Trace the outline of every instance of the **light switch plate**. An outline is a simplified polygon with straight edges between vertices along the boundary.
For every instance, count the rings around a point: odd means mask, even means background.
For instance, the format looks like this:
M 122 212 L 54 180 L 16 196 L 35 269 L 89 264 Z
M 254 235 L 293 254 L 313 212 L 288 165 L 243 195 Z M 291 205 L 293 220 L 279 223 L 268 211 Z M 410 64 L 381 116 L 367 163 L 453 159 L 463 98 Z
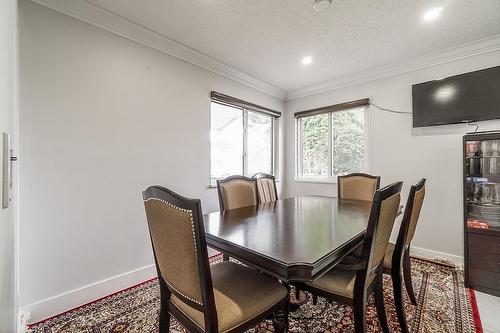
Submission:
M 10 139 L 10 135 L 6 133 L 2 133 L 2 209 L 9 208 L 10 200 L 11 176 L 11 160 Z

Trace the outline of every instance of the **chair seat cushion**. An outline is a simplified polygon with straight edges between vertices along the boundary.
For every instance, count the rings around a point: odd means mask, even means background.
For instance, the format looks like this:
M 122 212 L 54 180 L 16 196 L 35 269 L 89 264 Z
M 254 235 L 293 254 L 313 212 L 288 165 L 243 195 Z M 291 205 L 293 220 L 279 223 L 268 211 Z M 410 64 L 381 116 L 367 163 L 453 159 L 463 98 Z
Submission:
M 239 325 L 258 316 L 272 307 L 285 298 L 288 293 L 287 289 L 275 279 L 262 274 L 257 271 L 229 261 L 225 261 L 211 266 L 211 271 L 214 294 L 218 318 L 219 332 L 226 332 Z M 204 317 L 203 313 L 194 309 L 183 302 L 172 294 L 171 300 L 173 304 L 187 316 L 193 320 L 200 328 L 204 329 Z
M 387 247 L 384 259 L 384 267 L 388 268 L 392 268 L 392 259 L 395 247 L 395 244 L 390 242 L 389 242 Z
M 312 287 L 318 289 L 334 294 L 342 296 L 348 298 L 353 298 L 354 290 L 354 286 L 357 270 L 345 270 L 339 269 L 335 267 L 314 281 L 306 284 Z

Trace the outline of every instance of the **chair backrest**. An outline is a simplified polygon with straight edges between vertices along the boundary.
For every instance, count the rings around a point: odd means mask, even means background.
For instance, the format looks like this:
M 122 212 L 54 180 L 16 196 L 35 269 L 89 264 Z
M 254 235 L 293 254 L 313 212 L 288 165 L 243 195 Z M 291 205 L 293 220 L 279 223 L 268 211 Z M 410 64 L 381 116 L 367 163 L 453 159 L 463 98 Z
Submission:
M 278 200 L 278 196 L 275 178 L 274 176 L 269 174 L 263 173 L 258 173 L 251 177 L 257 179 L 257 188 L 259 203 L 264 203 L 273 202 Z
M 197 310 L 205 312 L 205 316 L 211 316 L 210 322 L 217 322 L 216 313 L 207 313 L 206 309 L 214 309 L 215 305 L 205 237 L 202 213 L 200 200 L 186 198 L 175 193 L 166 188 L 159 186 L 151 186 L 143 192 L 143 197 L 156 266 L 159 278 L 165 282 L 170 292 L 174 294 L 178 299 Z
M 248 206 L 258 205 L 257 188 L 257 179 L 241 176 L 231 176 L 217 181 L 217 185 L 219 198 L 219 203 L 221 211 L 225 210 L 238 208 Z
M 380 177 L 367 174 L 363 173 L 351 173 L 351 174 L 340 176 L 338 176 L 338 197 L 342 199 L 372 201 L 376 190 L 378 190 L 380 186 Z
M 411 186 L 410 191 L 405 209 L 405 211 L 398 236 L 398 240 L 397 243 L 401 243 L 405 248 L 409 246 L 414 236 L 416 228 L 425 196 L 425 187 L 426 179 L 422 178 L 416 185 Z
M 371 210 L 363 247 L 362 257 L 367 263 L 367 275 L 371 275 L 377 269 L 382 267 L 385 254 L 394 223 L 400 204 L 400 195 L 402 182 L 398 182 L 387 186 L 375 192 L 374 198 Z
M 425 185 L 426 179 L 422 178 L 416 185 L 411 186 L 406 205 L 404 214 L 399 231 L 392 258 L 391 257 L 392 264 L 392 268 L 400 268 L 403 261 L 403 257 L 410 252 L 406 252 L 409 247 L 414 235 L 425 196 Z

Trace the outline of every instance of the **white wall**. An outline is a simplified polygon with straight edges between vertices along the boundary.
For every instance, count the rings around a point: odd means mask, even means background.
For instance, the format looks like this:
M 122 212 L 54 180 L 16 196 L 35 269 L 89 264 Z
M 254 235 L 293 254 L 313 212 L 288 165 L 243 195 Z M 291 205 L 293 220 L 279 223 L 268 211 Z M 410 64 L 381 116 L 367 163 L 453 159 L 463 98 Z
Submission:
M 380 111 L 372 107 L 369 111 L 369 137 L 370 173 L 381 176 L 382 186 L 398 180 L 404 181 L 404 204 L 409 187 L 423 177 L 427 178 L 427 195 L 416 235 L 412 245 L 418 248 L 413 252 L 429 256 L 438 256 L 458 261 L 463 255 L 462 172 L 462 135 L 475 128 L 464 125 L 458 125 L 412 130 L 412 115 L 398 115 Z M 287 102 L 286 137 L 286 197 L 302 194 L 319 194 L 332 196 L 336 195 L 336 184 L 303 183 L 295 181 L 295 122 L 293 112 L 364 98 L 370 98 L 372 102 L 382 107 L 411 112 L 411 85 L 417 83 L 489 67 L 500 65 L 500 52 L 497 51 L 412 72 L 298 99 Z M 500 129 L 500 121 L 480 123 L 480 130 Z
M 217 190 L 207 188 L 210 178 L 209 124 L 210 116 L 210 91 L 214 90 L 278 110 L 285 109 L 282 101 L 235 82 L 28 1 L 21 1 L 21 128 L 21 155 L 20 278 L 20 304 L 32 312 L 32 321 L 79 304 L 101 293 L 115 290 L 119 284 L 132 284 L 131 278 L 105 279 L 153 264 L 140 191 L 152 184 L 161 184 L 190 197 L 201 198 L 204 212 L 218 210 Z M 106 279 L 98 286 L 92 284 Z
M 17 71 L 17 2 L 13 0 L 0 1 L 0 127 L 0 204 L 2 200 L 1 190 L 3 183 L 1 178 L 3 170 L 2 133 L 5 132 L 11 135 L 11 144 L 15 150 L 17 139 L 17 132 L 15 124 L 17 117 L 17 101 L 16 97 Z M 0 333 L 10 333 L 15 331 L 17 285 L 16 287 L 16 245 L 17 229 L 16 218 L 16 204 L 15 195 L 12 195 L 13 201 L 8 209 L 0 209 Z

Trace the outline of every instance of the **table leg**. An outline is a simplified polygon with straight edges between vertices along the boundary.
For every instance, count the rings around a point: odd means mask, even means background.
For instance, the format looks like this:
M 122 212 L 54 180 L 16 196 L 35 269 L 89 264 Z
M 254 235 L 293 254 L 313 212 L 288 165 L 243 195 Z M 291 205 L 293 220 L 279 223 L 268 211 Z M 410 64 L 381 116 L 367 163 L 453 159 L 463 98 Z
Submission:
M 308 301 L 308 297 L 306 293 L 297 289 L 297 288 L 293 287 L 294 290 L 293 297 L 291 297 L 288 310 L 289 312 L 293 312 L 297 311 L 300 307 L 302 305 Z M 291 295 L 292 287 L 290 284 L 284 284 L 287 288 Z

